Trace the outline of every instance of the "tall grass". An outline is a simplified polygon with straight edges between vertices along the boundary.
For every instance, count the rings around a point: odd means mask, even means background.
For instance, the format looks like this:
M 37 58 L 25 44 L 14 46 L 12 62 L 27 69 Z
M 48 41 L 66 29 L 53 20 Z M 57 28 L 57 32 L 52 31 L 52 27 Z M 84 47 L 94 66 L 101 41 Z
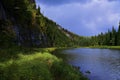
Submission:
M 2 61 L 0 58 L 0 80 L 88 80 L 82 76 L 82 74 L 71 66 L 65 63 L 60 59 L 59 59 L 48 52 L 55 50 L 54 49 L 56 48 L 51 48 L 37 49 L 33 48 L 35 49 L 13 49 L 13 48 L 11 49 L 0 51 L 0 55 L 2 55 L 4 53 L 6 54 L 1 57 L 3 57 Z M 8 57 L 7 55 L 8 53 Z M 30 50 L 32 51 L 29 51 Z

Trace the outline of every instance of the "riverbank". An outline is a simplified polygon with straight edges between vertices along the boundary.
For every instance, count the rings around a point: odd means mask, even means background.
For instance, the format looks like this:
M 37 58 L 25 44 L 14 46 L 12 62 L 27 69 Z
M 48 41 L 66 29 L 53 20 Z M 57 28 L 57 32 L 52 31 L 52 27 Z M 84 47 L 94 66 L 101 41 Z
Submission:
M 84 77 L 81 72 L 73 67 L 67 64 L 61 59 L 51 54 L 51 53 L 57 49 L 58 48 L 27 48 L 13 47 L 15 48 L 4 49 L 0 50 L 0 80 L 86 80 L 88 79 Z
M 120 46 L 90 46 L 85 48 L 94 48 L 107 49 L 116 49 L 120 50 Z
M 61 51 L 61 54 L 59 55 L 58 56 L 62 55 L 60 56 L 63 57 L 65 60 L 66 61 L 70 64 L 74 66 L 80 66 L 80 69 L 84 75 L 85 75 L 91 80 L 108 80 L 106 79 L 111 80 L 119 80 L 120 78 L 120 66 L 119 68 L 120 64 L 120 50 L 108 49 L 102 49 L 96 48 L 98 49 L 90 48 L 78 48 L 74 49 L 70 49 Z

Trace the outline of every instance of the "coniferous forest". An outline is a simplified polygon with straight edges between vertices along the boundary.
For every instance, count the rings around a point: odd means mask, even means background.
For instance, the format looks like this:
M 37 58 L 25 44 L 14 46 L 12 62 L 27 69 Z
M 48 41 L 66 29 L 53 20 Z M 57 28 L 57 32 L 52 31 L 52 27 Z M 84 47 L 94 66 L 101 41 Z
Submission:
M 83 75 L 77 68 L 67 64 L 61 59 L 53 55 L 53 52 L 60 47 L 73 47 L 78 46 L 78 41 L 80 37 L 77 35 L 61 27 L 60 25 L 44 16 L 41 12 L 41 8 L 36 6 L 35 0 L 0 0 L 0 80 L 88 80 Z
M 120 22 L 117 30 L 114 28 L 114 25 L 111 30 L 108 30 L 108 32 L 102 33 L 102 32 L 96 36 L 94 36 L 86 38 L 87 40 L 85 43 L 86 45 L 91 46 L 120 46 Z M 84 39 L 85 39 L 85 38 L 84 37 Z
M 60 25 L 54 21 L 48 18 L 41 13 L 41 9 L 38 5 L 37 7 L 36 4 L 35 0 L 0 0 L 0 80 L 89 80 L 83 74 L 80 69 L 80 67 L 73 66 L 66 63 L 63 59 L 56 56 L 54 55 L 60 53 L 56 51 L 62 50 L 66 48 L 84 47 L 95 46 L 120 46 L 120 24 L 119 22 L 119 27 L 117 30 L 113 27 L 112 26 L 112 30 L 108 30 L 108 32 L 99 34 L 99 35 L 88 37 L 78 35 L 64 28 Z M 89 70 L 88 73 L 90 73 Z
M 24 46 L 29 47 L 60 47 L 58 46 L 64 47 L 83 46 L 91 46 L 100 45 L 115 46 L 119 46 L 120 44 L 119 36 L 120 32 L 120 25 L 118 29 L 117 31 L 113 26 L 112 29 L 113 30 L 108 30 L 108 32 L 99 34 L 100 35 L 90 37 L 86 37 L 77 35 L 61 27 L 60 25 L 44 16 L 41 12 L 41 11 L 40 7 L 36 8 L 37 7 L 34 0 L 29 0 L 31 1 L 25 0 L 21 1 L 11 0 L 8 4 L 8 1 L 7 0 L 3 0 L 0 2 L 1 6 L 1 16 L 0 23 L 1 27 L 0 31 L 1 39 L 0 44 L 1 42 L 2 47 L 8 47 L 12 45 Z
M 0 22 L 1 28 L 0 30 L 1 40 L 0 42 L 3 47 L 9 47 L 9 45 L 13 44 L 21 46 L 32 47 L 55 47 L 59 46 L 64 47 L 77 45 L 77 41 L 80 37 L 78 35 L 74 34 L 63 28 L 59 25 L 53 21 L 44 16 L 41 12 L 40 7 L 36 8 L 36 5 L 34 0 L 21 0 L 23 1 L 17 0 L 10 0 L 8 4 L 8 1 L 6 0 L 2 0 L 1 3 L 1 20 Z

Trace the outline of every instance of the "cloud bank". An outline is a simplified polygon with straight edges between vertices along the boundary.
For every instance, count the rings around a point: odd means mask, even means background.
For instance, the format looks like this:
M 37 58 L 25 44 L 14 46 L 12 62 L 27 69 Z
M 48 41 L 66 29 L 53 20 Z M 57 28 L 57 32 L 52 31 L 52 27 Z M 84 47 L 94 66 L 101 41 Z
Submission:
M 38 6 L 39 5 L 40 5 L 42 13 L 49 18 L 53 20 L 65 28 L 73 32 L 83 36 L 89 36 L 96 35 L 101 32 L 107 32 L 108 29 L 112 29 L 110 28 L 114 25 L 117 30 L 118 26 L 118 23 L 120 19 L 120 11 L 119 6 L 120 8 L 120 4 L 119 0 L 40 0 L 42 1 L 36 0 Z

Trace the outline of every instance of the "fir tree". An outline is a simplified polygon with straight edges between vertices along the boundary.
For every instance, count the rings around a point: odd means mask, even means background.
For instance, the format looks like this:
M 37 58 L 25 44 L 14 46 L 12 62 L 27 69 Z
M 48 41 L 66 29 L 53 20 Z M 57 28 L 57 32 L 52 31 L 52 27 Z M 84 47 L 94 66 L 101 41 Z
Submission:
M 119 26 L 117 34 L 117 45 L 120 45 L 120 23 L 119 21 Z

